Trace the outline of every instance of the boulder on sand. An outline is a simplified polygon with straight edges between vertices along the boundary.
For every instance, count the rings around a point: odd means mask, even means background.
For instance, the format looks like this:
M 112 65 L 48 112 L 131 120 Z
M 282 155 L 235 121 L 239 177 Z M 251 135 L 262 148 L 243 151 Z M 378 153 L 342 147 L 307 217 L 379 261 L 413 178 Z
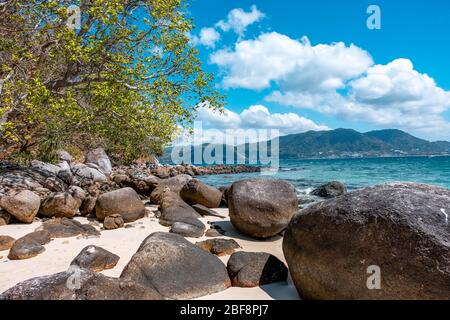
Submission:
M 74 198 L 69 192 L 56 192 L 48 196 L 42 203 L 39 212 L 39 214 L 45 217 L 55 217 L 59 218 L 62 217 L 71 218 L 76 215 L 81 204 L 79 200 Z
M 254 287 L 287 280 L 288 270 L 284 263 L 274 256 L 268 253 L 260 252 L 246 252 L 241 251 L 239 252 L 233 253 L 228 261 L 227 269 L 234 287 Z
M 63 238 L 72 237 L 80 235 L 88 236 L 92 236 L 96 237 L 100 235 L 100 234 L 95 227 L 89 224 L 82 224 L 74 219 L 62 218 L 56 218 L 43 222 L 42 227 L 41 225 L 42 230 L 48 231 L 52 238 Z
M 159 223 L 165 226 L 170 226 L 176 222 L 180 222 L 191 223 L 192 219 L 197 219 L 201 216 L 191 207 L 187 204 L 175 193 L 167 189 L 163 194 L 162 203 L 160 207 L 161 215 L 159 218 Z
M 209 208 L 219 208 L 222 198 L 222 192 L 215 188 L 207 185 L 200 181 L 196 179 L 191 179 L 184 185 L 180 192 L 180 197 L 186 202 L 191 205 L 198 204 L 202 205 Z
M 28 190 L 23 190 L 15 195 L 5 196 L 0 199 L 0 206 L 4 208 L 4 209 L 18 220 L 25 223 L 32 223 L 34 218 L 38 212 L 41 202 L 40 197 L 33 192 Z
M 450 190 L 428 185 L 408 183 L 392 183 L 372 187 L 349 193 L 312 206 L 301 211 L 293 217 L 284 235 L 283 249 L 294 283 L 301 297 L 307 299 L 413 299 L 450 299 L 450 232 L 448 215 L 450 214 Z
M 87 269 L 94 272 L 100 272 L 104 270 L 114 268 L 118 262 L 120 258 L 116 255 L 98 246 L 91 245 L 84 248 L 74 259 L 71 263 L 71 265 L 75 265 L 81 268 Z
M 162 197 L 166 188 L 175 193 L 178 194 L 186 183 L 192 179 L 192 177 L 188 175 L 182 174 L 171 178 L 160 180 L 159 184 L 156 187 L 152 192 L 150 196 L 152 203 L 160 205 L 162 201 Z
M 321 186 L 312 191 L 311 194 L 317 196 L 324 198 L 331 198 L 339 196 L 346 193 L 348 191 L 347 190 L 344 184 L 338 181 L 332 181 Z
M 66 271 L 50 275 L 30 279 L 18 284 L 4 292 L 0 296 L 0 300 L 161 300 L 162 296 L 157 291 L 139 284 L 131 280 L 107 277 L 99 273 L 93 272 L 73 266 Z
M 113 214 L 117 214 L 121 215 L 125 223 L 128 223 L 144 217 L 145 213 L 145 206 L 137 193 L 131 188 L 124 188 L 105 193 L 98 197 L 95 208 L 95 214 L 100 221 L 103 221 L 105 217 Z
M 12 246 L 7 257 L 11 260 L 22 260 L 31 258 L 45 251 L 44 245 L 51 241 L 51 237 L 48 231 L 36 231 L 26 235 L 21 238 L 17 239 Z
M 106 230 L 112 230 L 120 228 L 124 226 L 124 222 L 122 216 L 118 214 L 114 214 L 106 217 L 105 218 L 103 222 L 103 225 Z
M 236 229 L 243 234 L 256 238 L 267 238 L 276 235 L 287 226 L 292 216 L 298 209 L 298 201 L 294 187 L 286 181 L 278 180 L 244 180 L 233 183 L 228 193 L 228 197 L 229 213 L 231 222 Z
M 225 266 L 219 258 L 199 248 L 182 237 L 175 234 L 158 232 L 152 234 L 144 240 L 137 252 L 135 253 L 128 264 L 124 269 L 121 276 L 122 279 L 129 279 L 148 287 L 157 290 L 164 298 L 173 299 L 190 299 L 218 292 L 224 290 L 230 286 L 230 281 Z
M 192 219 L 187 219 L 187 221 L 191 221 L 190 223 L 184 222 L 176 222 L 172 224 L 170 231 L 171 233 L 175 233 L 180 235 L 184 237 L 199 238 L 203 236 L 206 228 L 205 225 L 199 220 L 194 218 Z
M 7 250 L 9 250 L 13 245 L 15 241 L 15 239 L 9 236 L 0 235 L 0 251 Z
M 232 239 L 208 239 L 208 240 L 197 242 L 196 245 L 206 251 L 216 255 L 219 256 L 230 255 L 234 253 L 236 249 L 240 248 L 239 244 L 234 240 Z

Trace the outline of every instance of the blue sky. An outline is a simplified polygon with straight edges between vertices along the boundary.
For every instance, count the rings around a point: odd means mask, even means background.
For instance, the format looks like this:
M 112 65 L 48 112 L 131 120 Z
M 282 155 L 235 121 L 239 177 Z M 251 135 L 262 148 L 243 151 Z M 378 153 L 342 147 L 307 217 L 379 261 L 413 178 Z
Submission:
M 384 128 L 398 128 L 431 140 L 450 139 L 450 2 L 442 0 L 414 1 L 381 1 L 349 0 L 343 1 L 321 0 L 312 1 L 252 0 L 228 1 L 192 0 L 189 9 L 197 27 L 190 35 L 199 50 L 206 70 L 216 74 L 217 87 L 227 95 L 226 114 L 219 117 L 204 109 L 199 115 L 204 127 L 223 129 L 234 128 L 277 128 L 283 134 L 342 127 L 365 131 Z M 367 9 L 370 4 L 378 5 L 381 10 L 381 30 L 369 30 L 366 25 Z

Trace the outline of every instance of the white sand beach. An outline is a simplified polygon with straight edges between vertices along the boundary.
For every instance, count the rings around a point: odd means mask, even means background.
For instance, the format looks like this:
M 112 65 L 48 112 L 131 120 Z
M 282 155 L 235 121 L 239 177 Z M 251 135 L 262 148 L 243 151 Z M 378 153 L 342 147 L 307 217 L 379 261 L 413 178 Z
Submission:
M 86 238 L 81 236 L 68 238 L 58 238 L 45 245 L 45 252 L 35 257 L 24 260 L 11 260 L 7 259 L 8 251 L 0 251 L 0 293 L 20 282 L 31 278 L 55 273 L 67 270 L 71 262 L 83 248 L 89 245 L 96 245 L 120 256 L 118 264 L 114 268 L 101 272 L 107 276 L 118 277 L 143 240 L 153 232 L 162 231 L 168 232 L 170 228 L 161 226 L 156 218 L 149 216 L 126 225 L 126 227 L 114 230 L 101 230 L 101 237 Z M 213 299 L 218 300 L 266 300 L 279 299 L 286 300 L 299 299 L 295 288 L 290 280 L 282 282 L 255 288 L 241 288 L 233 287 L 221 292 L 199 298 L 203 300 Z M 238 242 L 243 251 L 254 252 L 268 252 L 285 262 L 282 250 L 282 237 L 278 236 L 268 240 L 260 241 L 243 236 L 235 231 L 228 218 L 224 219 L 216 217 L 204 217 L 200 219 L 205 223 L 215 222 L 227 232 L 224 238 L 231 238 Z M 41 222 L 34 222 L 30 224 L 12 224 L 0 227 L 0 235 L 7 235 L 17 239 L 40 228 Z M 228 209 L 214 209 L 219 213 L 228 217 Z M 75 218 L 82 223 L 89 223 L 88 218 L 79 217 Z M 186 238 L 193 243 L 208 239 L 204 237 L 198 239 Z M 226 264 L 229 256 L 219 257 Z M 101 224 L 92 221 L 100 231 Z

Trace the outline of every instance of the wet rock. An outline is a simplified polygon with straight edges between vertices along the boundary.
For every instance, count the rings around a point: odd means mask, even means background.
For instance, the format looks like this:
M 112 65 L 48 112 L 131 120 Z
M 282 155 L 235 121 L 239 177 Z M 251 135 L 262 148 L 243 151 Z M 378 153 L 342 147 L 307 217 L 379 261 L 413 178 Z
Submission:
M 117 214 L 115 214 L 105 217 L 103 224 L 104 228 L 107 230 L 111 230 L 120 228 L 124 226 L 124 221 L 121 215 Z
M 120 257 L 102 248 L 97 246 L 92 245 L 84 248 L 74 259 L 71 263 L 71 265 L 75 265 L 81 268 L 87 269 L 94 272 L 100 272 L 107 269 L 111 269 L 115 267 L 118 262 Z
M 191 179 L 184 185 L 180 192 L 180 197 L 186 202 L 191 205 L 195 204 L 199 204 L 209 208 L 218 208 L 222 199 L 222 192 L 215 188 L 207 185 L 196 179 Z
M 152 234 L 144 240 L 140 247 L 123 271 L 121 277 L 123 279 L 130 279 L 152 289 L 156 289 L 164 298 L 175 299 L 189 299 L 207 295 L 224 290 L 230 286 L 230 281 L 224 264 L 215 256 L 204 251 L 177 234 L 157 232 Z
M 192 205 L 192 208 L 198 213 L 202 216 L 213 216 L 218 217 L 223 219 L 227 217 L 224 216 L 219 214 L 215 211 L 204 206 L 199 204 L 194 204 L 196 205 Z
M 5 196 L 0 199 L 0 206 L 13 216 L 18 220 L 25 223 L 32 223 L 34 218 L 39 210 L 40 204 L 40 197 L 33 192 L 28 190 L 24 190 L 12 196 Z
M 294 187 L 287 182 L 280 180 L 244 180 L 233 183 L 228 193 L 229 214 L 231 222 L 236 229 L 242 234 L 257 238 L 268 238 L 276 235 L 287 226 L 292 216 L 298 209 L 298 202 L 296 193 Z
M 107 277 L 101 274 L 76 267 L 71 267 L 68 271 L 62 272 L 47 276 L 33 278 L 20 283 L 11 288 L 0 295 L 0 300 L 161 300 L 162 296 L 156 291 L 130 280 Z
M 56 192 L 58 193 L 53 193 L 44 200 L 41 205 L 39 212 L 39 214 L 43 216 L 48 218 L 55 217 L 59 218 L 62 217 L 70 218 L 76 215 L 80 206 L 80 201 L 74 198 L 70 193 L 66 192 Z
M 200 242 L 197 242 L 196 245 L 206 251 L 216 255 L 219 256 L 230 255 L 234 253 L 236 249 L 237 249 L 241 248 L 237 242 L 235 240 L 231 239 L 211 239 Z
M 286 231 L 283 243 L 283 251 L 295 285 L 302 298 L 309 299 L 404 299 L 410 300 L 435 299 L 447 299 L 450 295 L 450 242 L 450 231 L 448 217 L 450 210 L 450 190 L 428 185 L 408 183 L 393 183 L 368 188 L 349 193 L 320 203 L 303 210 L 294 216 Z M 369 290 L 368 283 L 369 277 L 377 271 L 381 272 L 380 290 Z M 378 287 L 377 282 L 373 279 L 370 285 Z M 372 266 L 380 266 L 378 271 Z
M 15 241 L 9 252 L 8 257 L 11 260 L 22 260 L 31 258 L 45 251 L 44 245 L 51 241 L 51 237 L 48 231 L 35 231 L 20 238 Z
M 0 236 L 0 251 L 7 250 L 9 250 L 13 245 L 15 241 L 15 239 L 9 236 L 1 235 Z
M 132 188 L 124 188 L 102 194 L 98 197 L 95 208 L 95 214 L 100 221 L 103 221 L 105 217 L 113 214 L 117 214 L 121 215 L 125 223 L 128 223 L 144 217 L 145 211 L 145 207 L 138 194 Z
M 100 234 L 94 226 L 87 224 L 82 224 L 76 220 L 64 218 L 58 218 L 45 221 L 42 225 L 42 229 L 48 231 L 52 238 L 63 238 L 72 237 L 80 235 L 89 236 L 99 236 Z
M 339 196 L 346 193 L 348 191 L 347 190 L 344 184 L 338 181 L 333 181 L 319 187 L 311 192 L 311 194 L 317 196 L 325 198 L 331 198 Z
M 255 287 L 281 281 L 287 281 L 288 270 L 284 263 L 274 256 L 268 253 L 260 252 L 237 252 L 232 254 L 227 265 L 227 269 L 232 282 L 232 285 L 236 287 Z

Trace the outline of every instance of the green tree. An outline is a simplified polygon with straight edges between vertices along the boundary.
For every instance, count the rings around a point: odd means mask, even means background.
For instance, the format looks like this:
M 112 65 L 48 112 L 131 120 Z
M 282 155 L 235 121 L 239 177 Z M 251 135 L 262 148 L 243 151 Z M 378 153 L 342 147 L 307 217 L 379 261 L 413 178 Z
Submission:
M 197 50 L 190 44 L 188 34 L 193 27 L 193 22 L 187 15 L 187 4 L 182 0 L 61 0 L 39 1 L 6 0 L 0 3 L 0 156 L 5 157 L 17 152 L 33 152 L 33 156 L 48 158 L 56 148 L 76 148 L 81 150 L 100 145 L 127 161 L 151 153 L 159 153 L 164 145 L 170 141 L 179 126 L 189 126 L 199 105 L 206 104 L 220 110 L 224 99 L 215 89 L 212 75 L 205 73 L 202 69 Z M 81 13 L 81 29 L 75 29 L 66 24 L 73 13 L 68 9 L 72 5 L 78 5 Z

